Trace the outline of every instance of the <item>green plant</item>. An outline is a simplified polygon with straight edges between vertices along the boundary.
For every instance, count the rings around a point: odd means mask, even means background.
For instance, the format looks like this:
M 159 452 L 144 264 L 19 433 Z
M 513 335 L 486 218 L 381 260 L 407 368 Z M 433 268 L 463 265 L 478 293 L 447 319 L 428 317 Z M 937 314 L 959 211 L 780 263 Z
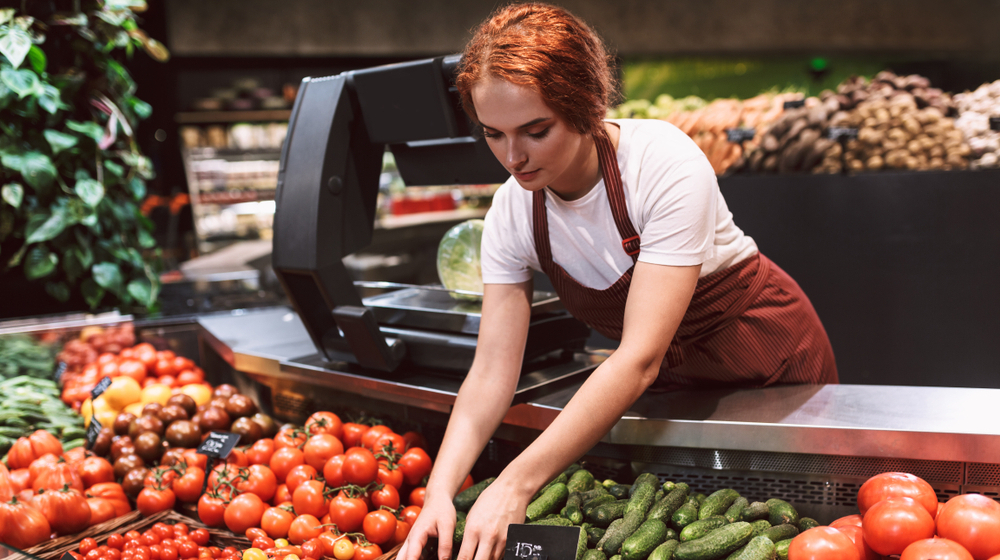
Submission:
M 153 176 L 151 162 L 141 152 L 133 134 L 139 121 L 149 116 L 152 108 L 135 96 L 136 85 L 121 61 L 140 48 L 161 62 L 169 56 L 165 48 L 137 27 L 136 13 L 145 10 L 145 0 L 21 0 L 19 8 L 0 8 L 0 198 L 0 275 L 22 274 L 30 281 L 44 283 L 46 293 L 62 302 L 81 297 L 91 308 L 110 305 L 154 307 L 159 289 L 157 267 L 159 253 L 152 235 L 153 223 L 141 214 L 139 204 L 146 194 L 146 181 Z

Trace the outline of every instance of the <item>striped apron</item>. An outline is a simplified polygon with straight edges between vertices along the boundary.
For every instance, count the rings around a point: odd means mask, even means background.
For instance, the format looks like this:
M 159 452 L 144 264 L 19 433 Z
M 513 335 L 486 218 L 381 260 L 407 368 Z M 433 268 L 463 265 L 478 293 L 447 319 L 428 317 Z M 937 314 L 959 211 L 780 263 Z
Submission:
M 805 294 L 792 278 L 762 254 L 758 253 L 730 267 L 700 278 L 691 301 L 663 360 L 657 380 L 650 389 L 662 391 L 687 388 L 722 386 L 763 387 L 778 383 L 838 383 L 838 377 L 832 347 L 817 314 Z M 640 240 L 628 215 L 615 148 L 605 132 L 595 136 L 600 165 L 614 220 L 621 237 L 623 250 L 633 258 L 633 267 L 604 291 L 583 286 L 553 261 L 548 230 L 544 189 L 533 193 L 533 236 L 542 271 L 546 273 L 567 310 L 596 331 L 613 340 L 621 340 L 625 307 L 632 275 L 639 254 Z

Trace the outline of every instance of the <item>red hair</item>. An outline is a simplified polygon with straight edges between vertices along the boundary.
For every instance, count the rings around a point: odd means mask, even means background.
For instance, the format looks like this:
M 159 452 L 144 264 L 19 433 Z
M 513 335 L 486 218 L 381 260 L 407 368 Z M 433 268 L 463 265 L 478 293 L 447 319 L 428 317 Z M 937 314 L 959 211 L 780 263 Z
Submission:
M 579 133 L 591 134 L 599 130 L 616 93 L 610 56 L 599 36 L 585 23 L 562 8 L 540 3 L 513 4 L 500 9 L 481 25 L 465 49 L 457 72 L 456 85 L 465 111 L 475 123 L 479 122 L 471 94 L 472 87 L 485 76 L 492 76 L 538 91 L 546 104 Z

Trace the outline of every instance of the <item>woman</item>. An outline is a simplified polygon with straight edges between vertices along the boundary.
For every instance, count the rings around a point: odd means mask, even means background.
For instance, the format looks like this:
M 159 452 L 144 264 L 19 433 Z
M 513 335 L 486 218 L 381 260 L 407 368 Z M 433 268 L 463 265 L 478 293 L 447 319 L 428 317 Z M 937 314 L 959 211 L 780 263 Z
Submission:
M 459 394 L 426 491 L 425 505 L 399 554 L 400 560 L 416 560 L 429 537 L 437 537 L 440 559 L 481 560 L 503 557 L 507 524 L 523 522 L 529 499 L 544 484 L 593 447 L 646 389 L 719 384 L 765 386 L 777 383 L 835 383 L 838 377 L 828 339 L 810 303 L 793 280 L 758 252 L 755 243 L 734 224 L 707 159 L 692 141 L 670 124 L 659 121 L 603 121 L 614 90 L 607 52 L 594 32 L 568 12 L 548 5 L 526 4 L 504 7 L 480 27 L 465 51 L 456 81 L 466 113 L 481 127 L 495 156 L 513 175 L 498 191 L 486 220 L 482 246 L 482 266 L 485 289 L 477 355 Z M 568 310 L 602 334 L 621 341 L 619 348 L 591 374 L 553 423 L 501 473 L 469 512 L 460 552 L 451 548 L 456 513 L 451 501 L 509 407 L 517 383 L 530 315 L 532 269 L 545 271 Z

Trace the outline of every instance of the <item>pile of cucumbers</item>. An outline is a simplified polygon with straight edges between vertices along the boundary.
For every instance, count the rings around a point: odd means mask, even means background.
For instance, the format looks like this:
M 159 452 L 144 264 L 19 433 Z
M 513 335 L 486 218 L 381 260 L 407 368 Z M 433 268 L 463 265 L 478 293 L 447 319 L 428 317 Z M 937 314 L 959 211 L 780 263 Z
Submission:
M 60 399 L 61 392 L 55 381 L 29 376 L 17 376 L 0 382 L 0 455 L 5 455 L 16 440 L 20 437 L 29 435 L 38 429 L 45 430 L 60 440 L 65 451 L 85 444 L 85 431 L 83 417 L 67 406 Z
M 733 489 L 721 489 L 709 495 L 691 493 L 687 483 L 669 481 L 661 484 L 656 474 L 643 473 L 630 485 L 618 483 L 612 480 L 597 481 L 590 471 L 575 464 L 540 490 L 526 510 L 527 523 L 538 525 L 579 526 L 582 530 L 575 560 L 786 560 L 791 540 L 800 532 L 819 525 L 813 518 L 801 517 L 792 505 L 780 499 L 770 499 L 765 502 L 751 502 Z M 492 482 L 491 477 L 456 495 L 454 502 L 458 515 L 454 540 L 457 546 L 464 532 L 465 515 L 481 492 Z

